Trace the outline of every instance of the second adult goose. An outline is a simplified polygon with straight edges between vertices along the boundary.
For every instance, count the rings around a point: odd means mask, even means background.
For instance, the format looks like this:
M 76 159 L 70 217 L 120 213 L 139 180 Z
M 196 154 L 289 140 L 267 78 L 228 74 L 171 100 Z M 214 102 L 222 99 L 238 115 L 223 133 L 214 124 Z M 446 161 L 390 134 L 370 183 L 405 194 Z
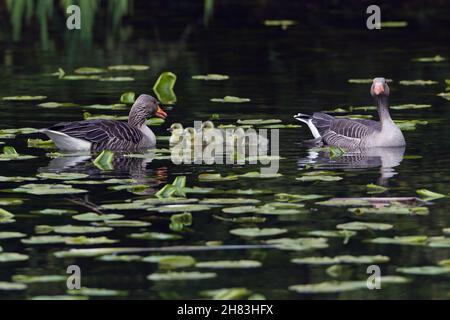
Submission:
M 50 137 L 58 148 L 62 150 L 78 151 L 93 150 L 103 150 L 122 151 L 143 150 L 155 146 L 156 142 L 156 138 L 154 134 L 146 124 L 146 117 L 153 115 L 163 119 L 168 116 L 159 106 L 156 99 L 149 95 L 142 94 L 136 100 L 131 109 L 129 114 L 128 123 L 103 119 L 71 122 L 63 122 L 39 131 Z
M 314 136 L 314 141 L 324 145 L 341 147 L 351 149 L 374 147 L 396 147 L 405 146 L 405 140 L 401 131 L 392 120 L 389 111 L 389 106 L 388 99 L 390 91 L 385 79 L 380 77 L 374 79 L 370 91 L 372 96 L 376 102 L 380 121 L 375 121 L 363 119 L 355 119 L 337 118 L 322 112 L 315 113 L 311 116 L 300 113 L 293 117 L 299 121 L 306 123 Z

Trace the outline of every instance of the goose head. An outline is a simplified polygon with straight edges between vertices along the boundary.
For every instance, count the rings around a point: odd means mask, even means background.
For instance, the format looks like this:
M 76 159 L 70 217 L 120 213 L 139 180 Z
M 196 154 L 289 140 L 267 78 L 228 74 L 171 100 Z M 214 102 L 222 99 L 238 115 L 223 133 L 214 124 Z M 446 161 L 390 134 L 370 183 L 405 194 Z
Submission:
M 183 125 L 179 123 L 173 123 L 168 130 L 169 131 L 174 135 L 181 136 L 183 134 L 184 130 Z
M 149 95 L 141 94 L 136 100 L 133 105 L 130 111 L 129 116 L 128 123 L 133 126 L 137 127 L 141 127 L 145 122 L 147 117 L 151 116 L 155 116 L 162 119 L 166 119 L 167 115 L 165 111 L 161 109 L 158 103 L 157 99 Z
M 377 99 L 379 97 L 388 97 L 390 92 L 389 85 L 388 87 L 387 82 L 385 78 L 381 77 L 378 77 L 373 79 L 373 81 L 370 92 L 373 98 Z
M 203 131 L 213 129 L 215 128 L 214 123 L 212 121 L 208 120 L 209 121 L 204 121 L 201 126 L 201 131 Z

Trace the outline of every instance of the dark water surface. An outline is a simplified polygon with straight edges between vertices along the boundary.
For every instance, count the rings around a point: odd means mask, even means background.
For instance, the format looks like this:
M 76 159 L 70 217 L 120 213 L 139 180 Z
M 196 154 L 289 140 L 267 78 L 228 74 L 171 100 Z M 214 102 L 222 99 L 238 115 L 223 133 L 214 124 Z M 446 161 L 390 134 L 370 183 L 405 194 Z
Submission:
M 163 21 L 159 28 L 136 25 L 134 34 L 125 41 L 108 41 L 106 35 L 96 34 L 91 44 L 75 43 L 60 36 L 51 37 L 50 49 L 44 50 L 29 28 L 21 41 L 13 43 L 5 39 L 0 44 L 0 97 L 22 95 L 46 95 L 47 101 L 72 102 L 82 105 L 117 103 L 122 92 L 151 93 L 153 84 L 162 71 L 172 71 L 179 77 L 175 87 L 178 103 L 166 107 L 169 117 L 163 126 L 153 128 L 157 135 L 167 135 L 166 129 L 175 121 L 191 127 L 194 120 L 208 120 L 213 113 L 221 116 L 215 123 L 233 123 L 239 119 L 281 119 L 285 123 L 295 123 L 291 116 L 299 112 L 308 113 L 340 107 L 373 105 L 368 84 L 350 84 L 347 79 L 381 76 L 391 79 L 391 104 L 431 104 L 432 108 L 412 110 L 391 110 L 393 119 L 426 120 L 428 125 L 417 125 L 416 131 L 404 131 L 407 144 L 404 157 L 383 153 L 368 160 L 375 165 L 356 163 L 335 159 L 332 165 L 343 180 L 335 182 L 304 182 L 295 180 L 310 160 L 311 151 L 299 143 L 310 135 L 308 128 L 280 129 L 280 178 L 230 181 L 205 183 L 198 180 L 198 174 L 211 171 L 227 174 L 242 173 L 258 170 L 258 165 L 175 165 L 169 160 L 153 160 L 143 167 L 139 160 L 117 163 L 114 171 L 100 171 L 88 158 L 65 170 L 52 163 L 61 172 L 87 173 L 90 180 L 135 178 L 149 187 L 143 194 L 152 194 L 179 175 L 186 175 L 188 186 L 214 187 L 220 189 L 268 189 L 274 193 L 317 194 L 345 197 L 367 196 L 366 185 L 384 183 L 390 190 L 378 196 L 416 196 L 416 190 L 424 188 L 444 194 L 450 193 L 450 116 L 448 101 L 435 95 L 446 90 L 444 80 L 450 78 L 449 62 L 431 63 L 411 62 L 413 58 L 439 55 L 450 58 L 448 30 L 439 25 L 425 26 L 412 24 L 406 28 L 368 32 L 364 26 L 321 28 L 299 24 L 286 30 L 266 27 L 261 23 L 229 28 L 219 23 L 208 30 L 177 17 Z M 179 240 L 163 241 L 129 239 L 129 233 L 149 231 L 175 233 L 169 229 L 169 214 L 137 210 L 110 211 L 122 214 L 129 220 L 151 221 L 152 225 L 144 228 L 118 227 L 107 233 L 87 235 L 92 237 L 103 236 L 121 241 L 112 245 L 81 246 L 56 244 L 48 245 L 23 244 L 19 239 L 1 239 L 0 244 L 4 252 L 16 252 L 29 255 L 29 260 L 20 262 L 0 262 L 0 281 L 10 281 L 13 275 L 64 275 L 68 265 L 75 264 L 81 266 L 83 287 L 126 290 L 126 298 L 166 299 L 171 298 L 199 298 L 202 290 L 243 287 L 272 299 L 333 298 L 379 299 L 400 298 L 446 299 L 450 290 L 449 275 L 410 275 L 411 283 L 386 285 L 380 290 L 365 289 L 333 294 L 300 295 L 287 289 L 291 285 L 336 280 L 367 280 L 366 265 L 350 265 L 344 274 L 335 279 L 326 273 L 327 266 L 294 265 L 290 260 L 297 257 L 351 255 L 387 255 L 391 261 L 380 265 L 383 275 L 400 275 L 395 268 L 432 265 L 449 258 L 449 248 L 365 243 L 365 239 L 413 235 L 439 236 L 450 226 L 448 197 L 429 204 L 430 215 L 355 215 L 346 209 L 320 206 L 311 201 L 306 202 L 307 213 L 295 215 L 267 215 L 265 223 L 241 225 L 216 219 L 214 215 L 229 216 L 221 213 L 221 207 L 202 212 L 193 212 L 193 223 Z M 157 264 L 144 262 L 106 262 L 90 258 L 57 259 L 52 253 L 71 248 L 122 247 L 159 247 L 175 245 L 203 245 L 209 241 L 220 241 L 224 244 L 259 244 L 265 239 L 286 237 L 297 238 L 312 230 L 336 230 L 336 225 L 352 221 L 381 222 L 395 225 L 393 229 L 385 231 L 360 231 L 345 244 L 340 238 L 328 238 L 329 247 L 312 251 L 287 251 L 275 249 L 236 250 L 177 253 L 191 255 L 198 261 L 247 259 L 260 261 L 263 267 L 252 269 L 209 270 L 191 267 L 177 270 L 216 272 L 217 278 L 207 280 L 152 282 L 145 277 L 159 270 Z M 35 226 L 89 225 L 65 215 L 55 216 L 29 213 L 46 208 L 72 209 L 82 214 L 91 210 L 66 200 L 72 195 L 62 196 L 0 193 L 0 198 L 15 197 L 24 199 L 24 205 L 2 207 L 15 214 L 15 223 L 0 224 L 0 232 L 17 231 L 29 236 L 36 235 Z M 46 109 L 37 107 L 38 102 L 12 102 L 0 100 L 0 128 L 45 127 L 59 121 L 74 121 L 82 119 L 83 107 Z M 81 66 L 105 67 L 117 64 L 147 64 L 151 69 L 143 72 L 116 72 L 136 77 L 134 82 L 67 81 L 44 75 L 62 68 L 68 73 Z M 27 147 L 27 139 L 38 135 L 34 134 L 0 140 L 20 153 L 38 156 L 32 160 L 0 162 L 0 176 L 32 177 L 48 168 L 52 159 L 46 156 L 47 150 Z M 95 204 L 116 203 L 141 197 L 125 190 L 117 191 L 108 189 L 109 185 L 76 185 L 89 191 L 89 200 Z M 64 295 L 67 289 L 64 282 L 31 284 L 23 291 L 0 291 L 2 298 L 27 298 L 44 295 Z M 262 238 L 242 238 L 229 233 L 230 229 L 253 226 L 288 229 L 287 234 Z M 209 99 L 226 95 L 251 98 L 251 102 L 240 104 L 212 103 Z M 231 77 L 225 81 L 195 81 L 191 75 L 220 72 Z M 398 80 L 436 80 L 438 84 L 426 86 L 401 86 Z M 394 168 L 379 168 L 380 155 L 384 161 L 402 162 Z M 1 189 L 10 189 L 29 182 L 0 182 Z M 258 198 L 262 203 L 274 201 L 274 194 L 241 197 Z M 126 115 L 128 111 L 91 110 L 95 114 L 115 114 Z M 222 197 L 223 195 L 200 195 L 188 195 L 193 198 Z M 168 148 L 168 142 L 158 143 L 158 148 Z M 42 180 L 43 183 L 60 183 L 54 180 Z M 374 111 L 353 112 L 374 115 Z

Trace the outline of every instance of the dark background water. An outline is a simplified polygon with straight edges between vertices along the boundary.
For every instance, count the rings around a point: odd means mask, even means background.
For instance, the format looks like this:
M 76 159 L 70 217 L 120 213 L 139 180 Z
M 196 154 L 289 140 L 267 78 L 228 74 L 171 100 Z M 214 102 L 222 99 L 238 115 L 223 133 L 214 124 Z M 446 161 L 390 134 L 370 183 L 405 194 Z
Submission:
M 293 124 L 292 114 L 350 106 L 372 105 L 368 84 L 348 84 L 347 79 L 381 76 L 395 80 L 391 85 L 391 104 L 431 104 L 432 108 L 413 110 L 392 110 L 393 119 L 418 119 L 430 122 L 405 133 L 407 144 L 405 155 L 421 157 L 404 159 L 395 170 L 398 174 L 387 182 L 390 189 L 384 196 L 416 196 L 416 189 L 425 188 L 448 195 L 450 178 L 449 123 L 448 101 L 435 95 L 445 90 L 444 79 L 450 78 L 448 61 L 437 63 L 412 63 L 413 58 L 439 55 L 449 58 L 449 6 L 443 1 L 426 2 L 412 1 L 385 2 L 381 6 L 383 20 L 407 20 L 408 27 L 369 31 L 365 26 L 367 2 L 353 1 L 245 1 L 216 1 L 213 12 L 204 9 L 204 4 L 181 1 L 123 1 L 122 11 L 117 3 L 102 1 L 79 31 L 66 31 L 64 16 L 58 2 L 36 0 L 30 18 L 14 18 L 3 1 L 0 5 L 0 96 L 31 95 L 47 95 L 49 101 L 75 102 L 81 105 L 116 103 L 123 92 L 150 93 L 154 82 L 162 71 L 173 71 L 178 77 L 175 89 L 178 101 L 169 111 L 170 119 L 155 133 L 167 135 L 165 130 L 173 121 L 192 126 L 193 120 L 205 120 L 215 113 L 220 114 L 222 123 L 232 123 L 238 119 L 277 118 Z M 51 253 L 70 247 L 59 245 L 35 246 L 24 245 L 18 240 L 0 240 L 4 251 L 30 254 L 30 261 L 0 264 L 0 281 L 9 281 L 13 274 L 65 274 L 66 265 L 77 263 L 83 270 L 83 286 L 127 290 L 129 298 L 198 298 L 201 290 L 229 287 L 246 287 L 269 298 L 348 298 L 367 299 L 406 298 L 447 299 L 450 287 L 447 276 L 412 276 L 413 283 L 387 286 L 378 291 L 360 290 L 347 293 L 308 296 L 295 294 L 287 289 L 289 285 L 332 280 L 321 266 L 299 266 L 289 262 L 295 256 L 384 254 L 392 259 L 381 267 L 383 274 L 394 275 L 396 267 L 431 265 L 449 257 L 449 250 L 414 246 L 370 245 L 361 241 L 378 236 L 413 235 L 441 236 L 443 227 L 449 227 L 448 199 L 431 204 L 429 216 L 366 216 L 357 218 L 345 210 L 308 205 L 311 213 L 294 216 L 268 216 L 263 226 L 288 228 L 290 238 L 310 230 L 333 230 L 337 224 L 355 220 L 392 223 L 395 227 L 392 231 L 361 232 L 345 246 L 340 239 L 329 239 L 330 247 L 316 252 L 293 252 L 274 250 L 260 250 L 193 253 L 196 260 L 255 259 L 264 263 L 260 269 L 220 270 L 214 280 L 151 283 L 145 277 L 158 269 L 155 264 L 101 262 L 90 258 L 69 260 L 55 258 Z M 314 193 L 348 197 L 366 196 L 366 184 L 379 182 L 380 167 L 339 171 L 344 180 L 338 182 L 316 183 L 294 181 L 309 151 L 299 143 L 310 135 L 306 127 L 280 131 L 281 178 L 253 181 L 202 183 L 197 180 L 197 174 L 210 170 L 228 174 L 255 170 L 255 166 L 175 165 L 168 161 L 155 160 L 146 166 L 145 180 L 155 191 L 178 175 L 187 175 L 188 185 L 211 186 L 223 189 L 256 188 L 296 194 Z M 118 227 L 107 236 L 122 241 L 115 246 L 156 246 L 198 244 L 216 240 L 229 244 L 259 243 L 230 235 L 229 230 L 238 226 L 212 218 L 217 211 L 193 213 L 192 231 L 177 242 L 130 240 L 125 235 L 138 231 Z M 55 122 L 81 120 L 83 108 L 51 109 L 38 108 L 34 102 L 13 103 L 0 100 L 0 128 L 45 127 Z M 68 216 L 42 216 L 30 214 L 31 210 L 50 208 L 73 208 L 84 213 L 86 209 L 72 204 L 60 196 L 19 196 L 28 199 L 24 205 L 5 208 L 16 214 L 16 223 L 0 225 L 0 231 L 18 231 L 32 235 L 36 225 L 80 224 Z M 117 64 L 145 64 L 150 66 L 149 71 L 130 73 L 137 79 L 133 82 L 61 81 L 44 75 L 62 68 L 68 73 L 81 66 L 105 67 Z M 23 153 L 37 155 L 37 160 L 0 162 L 0 176 L 32 176 L 50 164 L 45 150 L 26 148 L 27 135 L 19 135 L 15 139 L 2 141 Z M 0 292 L 4 298 L 27 298 L 38 295 L 65 294 L 65 283 L 51 284 L 32 284 L 22 293 Z M 90 200 L 98 204 L 132 198 L 132 194 L 125 191 L 112 191 L 103 186 L 82 186 L 89 189 Z M 135 172 L 125 164 L 113 172 L 101 172 L 88 161 L 76 167 L 74 171 L 92 174 L 90 179 L 124 178 Z M 209 99 L 226 95 L 248 97 L 252 102 L 245 104 L 213 104 Z M 220 72 L 229 75 L 230 80 L 214 82 L 193 81 L 191 75 Z M 286 30 L 263 26 L 264 19 L 294 19 L 297 23 Z M 427 86 L 400 86 L 398 80 L 436 80 L 439 84 Z M 367 279 L 365 266 L 352 266 L 347 279 Z M 169 232 L 167 220 L 160 220 L 146 230 Z M 148 219 L 149 212 L 122 212 L 130 219 Z M 126 115 L 126 111 L 93 110 L 93 112 Z M 1 183 L 1 189 L 16 187 L 18 183 Z M 273 201 L 273 195 L 259 197 L 263 201 Z M 157 147 L 168 147 L 164 142 Z

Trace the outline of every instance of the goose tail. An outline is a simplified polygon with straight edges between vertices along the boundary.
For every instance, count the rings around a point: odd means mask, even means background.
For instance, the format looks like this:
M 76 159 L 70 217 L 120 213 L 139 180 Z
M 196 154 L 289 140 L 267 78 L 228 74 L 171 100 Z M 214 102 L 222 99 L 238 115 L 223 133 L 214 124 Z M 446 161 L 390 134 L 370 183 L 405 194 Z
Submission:
M 306 114 L 300 113 L 294 116 L 294 120 L 295 119 L 306 124 L 310 130 L 315 140 L 316 139 L 321 138 L 321 136 L 316 126 L 314 125 L 312 116 Z
M 90 150 L 91 146 L 91 142 L 81 139 L 72 137 L 64 133 L 53 130 L 47 129 L 41 129 L 37 132 L 47 135 L 55 144 L 60 150 L 73 151 L 85 151 Z

